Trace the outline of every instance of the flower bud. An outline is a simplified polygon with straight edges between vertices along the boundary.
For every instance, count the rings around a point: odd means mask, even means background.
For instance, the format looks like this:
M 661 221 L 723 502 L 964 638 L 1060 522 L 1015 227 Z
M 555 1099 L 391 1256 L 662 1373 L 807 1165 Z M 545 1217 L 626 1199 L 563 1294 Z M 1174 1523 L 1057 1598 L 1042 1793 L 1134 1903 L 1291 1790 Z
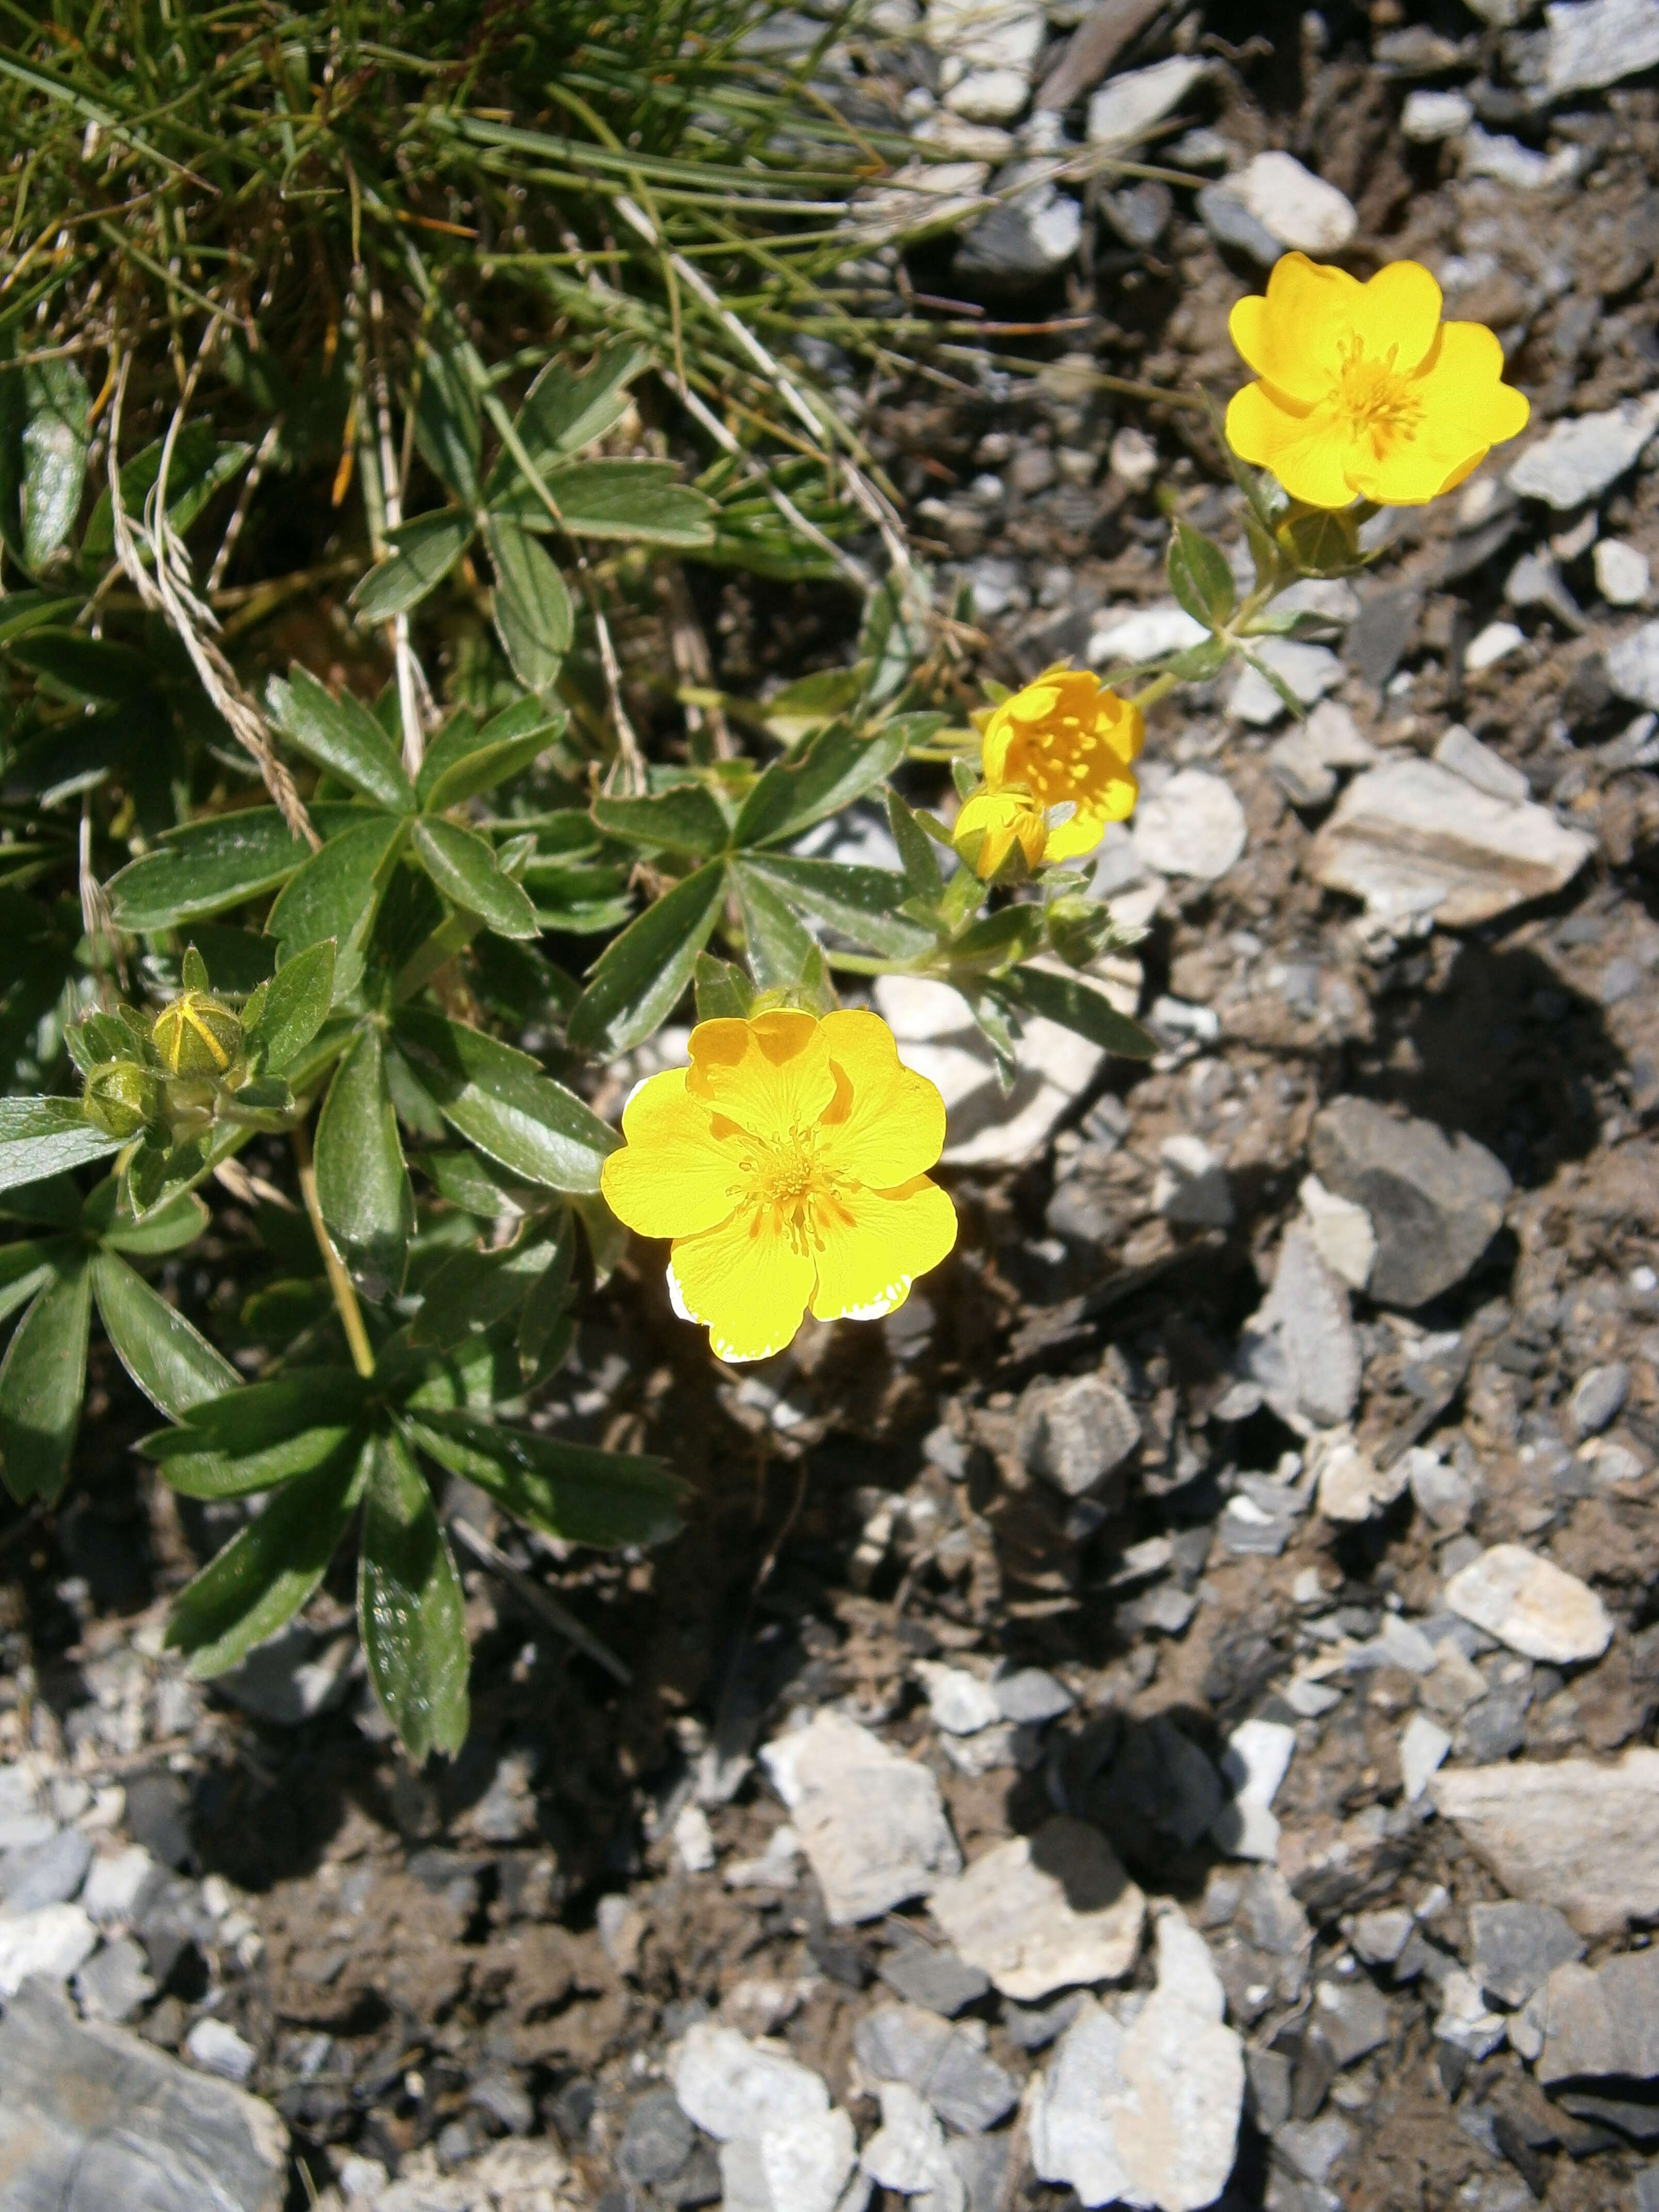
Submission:
M 205 991 L 186 989 L 156 1017 L 153 1034 L 155 1047 L 165 1066 L 174 1075 L 211 1077 L 222 1075 L 241 1054 L 243 1042 L 242 1023 L 230 1008 Z
M 162 1103 L 160 1081 L 153 1072 L 135 1062 L 121 1061 L 104 1064 L 93 1071 L 87 1081 L 83 1104 L 89 1117 L 110 1136 L 126 1140 L 135 1137 L 160 1117 Z

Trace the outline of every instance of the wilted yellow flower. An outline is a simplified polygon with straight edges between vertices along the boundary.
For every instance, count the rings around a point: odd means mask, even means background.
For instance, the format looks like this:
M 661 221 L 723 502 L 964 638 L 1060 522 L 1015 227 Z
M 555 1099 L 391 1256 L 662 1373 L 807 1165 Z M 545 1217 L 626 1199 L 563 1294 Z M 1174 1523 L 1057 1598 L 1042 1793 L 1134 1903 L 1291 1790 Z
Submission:
M 966 799 L 952 834 L 958 850 L 970 853 L 978 840 L 973 864 L 982 878 L 994 876 L 1016 842 L 1031 867 L 1086 854 L 1099 842 L 1106 823 L 1127 818 L 1136 801 L 1139 786 L 1131 765 L 1144 744 L 1145 725 L 1140 711 L 1085 672 L 1056 667 L 975 719 L 982 731 L 982 787 Z
M 690 1066 L 651 1076 L 635 1091 L 622 1116 L 625 1146 L 604 1163 L 603 1193 L 621 1221 L 641 1234 L 673 1239 L 668 1282 L 678 1311 L 708 1328 L 711 1347 L 724 1360 L 750 1360 L 778 1352 L 793 1339 L 808 1307 L 818 1319 L 876 1318 L 901 1305 L 915 1278 L 940 1263 L 954 1245 L 957 1222 L 950 1197 L 924 1173 L 938 1160 L 945 1139 L 945 1103 L 932 1082 L 900 1065 L 891 1030 L 872 1012 L 847 1009 L 820 1018 L 794 1010 L 701 1023 L 690 1037 Z
M 1226 438 L 1242 459 L 1270 470 L 1290 496 L 1314 507 L 1339 509 L 1358 496 L 1389 506 L 1423 503 L 1462 483 L 1494 446 L 1516 435 L 1529 418 L 1526 397 L 1502 382 L 1503 353 L 1495 335 L 1479 323 L 1441 322 L 1442 291 L 1427 270 L 1409 259 L 1388 265 L 1363 284 L 1343 270 L 1291 252 L 1274 264 L 1265 294 L 1239 300 L 1229 320 L 1234 344 L 1261 380 L 1234 394 L 1226 415 Z

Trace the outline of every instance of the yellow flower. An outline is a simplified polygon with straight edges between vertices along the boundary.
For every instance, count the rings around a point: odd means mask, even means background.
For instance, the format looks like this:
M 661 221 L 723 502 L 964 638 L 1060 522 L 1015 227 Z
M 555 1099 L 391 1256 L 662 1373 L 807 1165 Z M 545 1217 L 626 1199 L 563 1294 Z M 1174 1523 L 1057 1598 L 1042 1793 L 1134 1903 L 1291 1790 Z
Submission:
M 982 730 L 982 787 L 966 800 L 953 833 L 959 851 L 981 838 L 975 866 L 981 878 L 992 877 L 1017 842 L 1030 866 L 1078 856 L 1098 845 L 1106 823 L 1127 818 L 1139 794 L 1132 764 L 1144 743 L 1145 726 L 1140 711 L 1085 672 L 1055 667 L 975 720 Z
M 1227 440 L 1242 459 L 1270 470 L 1293 500 L 1333 510 L 1359 497 L 1389 505 L 1422 504 L 1463 482 L 1494 445 L 1516 436 L 1529 419 L 1526 397 L 1502 382 L 1503 356 L 1497 337 L 1478 323 L 1441 322 L 1442 294 L 1429 271 L 1410 260 L 1390 264 L 1363 284 L 1343 270 L 1293 252 L 1278 261 L 1264 295 L 1245 296 L 1233 307 L 1229 325 L 1235 345 L 1261 380 L 1234 394 L 1226 415 Z
M 793 1339 L 808 1307 L 821 1320 L 878 1317 L 902 1304 L 915 1279 L 940 1263 L 955 1244 L 956 1219 L 950 1197 L 926 1175 L 944 1146 L 945 1103 L 932 1082 L 900 1065 L 892 1033 L 873 1012 L 844 1009 L 823 1018 L 789 1010 L 699 1024 L 690 1038 L 690 1066 L 651 1076 L 634 1091 L 623 1115 L 623 1148 L 605 1161 L 601 1187 L 617 1218 L 641 1234 L 673 1239 L 668 1281 L 677 1311 L 708 1327 L 711 1348 L 726 1360 L 753 1360 L 779 1351 Z

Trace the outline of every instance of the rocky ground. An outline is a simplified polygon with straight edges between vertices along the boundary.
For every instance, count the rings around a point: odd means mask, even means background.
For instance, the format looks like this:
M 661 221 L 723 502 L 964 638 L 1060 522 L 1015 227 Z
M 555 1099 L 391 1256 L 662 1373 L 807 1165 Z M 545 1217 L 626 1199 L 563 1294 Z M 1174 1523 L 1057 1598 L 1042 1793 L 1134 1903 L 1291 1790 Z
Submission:
M 1183 635 L 1160 572 L 1170 509 L 1237 538 L 1202 422 L 1097 382 L 1231 387 L 1225 312 L 1286 244 L 1370 266 L 1409 252 L 1500 335 L 1534 411 L 1528 434 L 1438 507 L 1380 519 L 1381 558 L 1359 582 L 1310 590 L 1328 641 L 1284 647 L 1279 668 L 1311 711 L 1293 725 L 1259 680 L 1228 678 L 1157 719 L 1137 817 L 1103 848 L 1097 884 L 1148 936 L 1106 978 L 1158 1033 L 1158 1059 L 1132 1068 L 1035 1024 L 1006 1098 L 948 992 L 884 983 L 880 1005 L 949 1097 L 959 1253 L 881 1328 L 813 1331 L 763 1370 L 714 1369 L 640 1255 L 613 1281 L 542 1417 L 574 1433 L 669 1451 L 696 1486 L 686 1534 L 650 1559 L 598 1559 L 519 1535 L 458 1492 L 477 1662 L 475 1736 L 451 1771 L 418 1777 L 398 1762 L 356 1669 L 343 1592 L 209 1695 L 161 1648 L 167 1596 L 223 1528 L 149 1485 L 126 1447 L 148 1423 L 116 1371 L 97 1367 L 80 1486 L 54 1527 L 0 1531 L 0 2202 L 452 2212 L 1005 2212 L 1067 2204 L 1492 2212 L 1659 2205 L 1659 623 L 1646 612 L 1659 532 L 1655 255 L 1659 247 L 1659 8 L 1649 0 L 1437 14 L 1212 19 L 1108 0 L 1091 12 L 884 4 L 886 43 L 835 58 L 836 95 L 947 149 L 960 195 L 1011 178 L 1024 196 L 908 266 L 872 246 L 864 276 L 1068 327 L 1021 355 L 964 349 L 959 380 L 846 389 L 935 564 L 969 586 L 987 673 L 1136 658 Z M 735 689 L 842 649 L 827 598 L 730 583 L 705 605 L 720 674 Z M 1207 183 L 1076 173 L 1089 143 Z M 179 1294 L 219 1293 L 210 1245 Z

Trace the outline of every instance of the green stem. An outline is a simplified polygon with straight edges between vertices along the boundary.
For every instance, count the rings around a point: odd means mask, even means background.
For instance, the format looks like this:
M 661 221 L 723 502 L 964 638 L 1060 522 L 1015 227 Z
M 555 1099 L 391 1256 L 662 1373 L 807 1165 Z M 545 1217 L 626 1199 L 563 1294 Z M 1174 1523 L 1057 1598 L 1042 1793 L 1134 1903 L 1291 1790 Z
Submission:
M 1154 679 L 1130 698 L 1127 703 L 1144 713 L 1158 703 L 1175 689 L 1179 679 L 1172 673 L 1167 672 Z
M 908 963 L 836 951 L 824 952 L 825 962 L 832 968 L 851 973 L 875 975 L 912 972 Z
M 355 1368 L 365 1380 L 374 1376 L 375 1361 L 353 1284 L 329 1238 L 320 1210 L 313 1158 L 307 1129 L 303 1123 L 295 1126 L 291 1133 L 301 1194 L 324 1263 Z

